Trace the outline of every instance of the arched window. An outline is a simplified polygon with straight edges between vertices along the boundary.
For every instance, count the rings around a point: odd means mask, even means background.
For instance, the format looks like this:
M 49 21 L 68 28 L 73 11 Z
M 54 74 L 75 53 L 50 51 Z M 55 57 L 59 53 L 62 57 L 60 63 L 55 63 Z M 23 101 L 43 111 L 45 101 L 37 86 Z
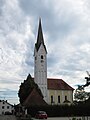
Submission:
M 41 59 L 43 59 L 43 55 L 41 55 Z
M 51 94 L 51 103 L 53 103 L 53 96 Z
M 65 96 L 65 102 L 67 100 L 67 96 Z
M 60 103 L 60 96 L 58 96 L 58 103 Z

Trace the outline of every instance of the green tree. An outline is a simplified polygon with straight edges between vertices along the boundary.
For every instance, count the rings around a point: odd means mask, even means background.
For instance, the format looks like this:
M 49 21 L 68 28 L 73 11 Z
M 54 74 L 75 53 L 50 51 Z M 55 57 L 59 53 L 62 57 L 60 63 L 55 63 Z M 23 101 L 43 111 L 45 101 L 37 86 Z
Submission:
M 43 97 L 42 93 L 40 89 L 36 83 L 35 83 L 33 78 L 32 78 L 30 74 L 27 76 L 27 79 L 23 81 L 25 82 L 21 83 L 18 93 L 19 98 L 21 105 L 23 103 L 30 94 L 34 88 L 38 91 L 39 94 Z
M 86 92 L 84 89 L 84 87 L 80 87 L 80 85 L 75 91 L 74 95 L 74 99 L 77 101 L 86 101 L 89 97 L 90 99 L 90 92 Z

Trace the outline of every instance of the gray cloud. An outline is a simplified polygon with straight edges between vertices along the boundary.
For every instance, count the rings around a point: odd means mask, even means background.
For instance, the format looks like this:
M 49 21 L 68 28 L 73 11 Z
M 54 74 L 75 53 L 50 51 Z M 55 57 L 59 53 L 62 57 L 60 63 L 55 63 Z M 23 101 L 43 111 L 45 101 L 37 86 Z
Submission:
M 0 100 L 8 100 L 9 103 L 16 104 L 18 101 L 18 94 L 16 90 L 13 90 L 5 88 L 3 89 L 1 89 L 0 92 Z
M 16 0 L 10 1 L 0 0 L 0 90 L 5 88 L 5 90 L 11 86 L 11 90 L 15 90 L 18 91 L 20 84 L 26 77 L 29 73 L 33 76 L 34 72 L 34 65 L 33 67 L 34 62 L 33 57 L 34 49 L 34 45 L 36 41 L 37 37 L 38 22 L 38 18 L 41 17 L 42 19 L 42 24 L 45 42 L 48 52 L 47 56 L 48 58 L 48 77 L 56 77 L 64 79 L 67 82 L 74 87 L 74 85 L 82 82 L 83 83 L 85 82 L 84 77 L 87 76 L 86 71 L 85 73 L 86 70 L 90 71 L 90 63 L 89 61 L 90 57 L 89 53 L 90 49 L 89 38 L 90 40 L 90 13 L 89 0 L 81 0 L 77 1 L 67 0 L 60 0 L 57 4 L 57 0 L 44 0 L 46 1 L 40 0 L 32 0 L 34 1 L 26 0 Z M 9 93 L 4 93 L 7 94 Z
M 25 13 L 25 14 L 30 15 L 36 19 L 37 18 L 41 17 L 43 21 L 43 25 L 45 32 L 48 32 L 49 37 L 50 35 L 49 40 L 50 42 L 54 42 L 55 41 L 60 37 L 61 39 L 58 40 L 62 40 L 63 37 L 66 37 L 68 34 L 69 33 L 75 28 L 73 27 L 76 27 L 78 21 L 77 16 L 73 10 L 72 8 L 73 13 L 72 11 L 71 13 L 71 7 L 69 4 L 68 9 L 66 6 L 68 5 L 64 6 L 63 7 L 63 3 L 65 3 L 65 0 L 64 2 L 62 1 L 60 2 L 61 4 L 58 12 L 56 8 L 57 4 L 55 7 L 56 2 L 54 1 L 50 1 L 52 0 L 45 2 L 47 1 L 41 1 L 43 0 L 39 1 L 37 0 L 30 1 L 26 0 L 28 1 L 21 0 L 20 3 L 21 8 L 22 8 Z M 51 38 L 53 38 L 53 41 L 52 40 Z M 40 2 L 40 7 L 39 5 Z M 36 21 L 35 24 L 36 26 Z M 35 30 L 36 32 L 36 29 Z

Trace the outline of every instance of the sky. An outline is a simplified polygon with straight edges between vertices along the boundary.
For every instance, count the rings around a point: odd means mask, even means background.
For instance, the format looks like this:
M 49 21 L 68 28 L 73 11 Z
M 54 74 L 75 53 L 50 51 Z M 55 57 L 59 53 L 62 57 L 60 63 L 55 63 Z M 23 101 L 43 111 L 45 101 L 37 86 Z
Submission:
M 40 17 L 42 21 L 42 25 L 44 40 L 48 52 L 47 57 L 47 76 L 51 78 L 58 78 L 62 79 L 74 88 L 77 88 L 77 84 L 81 85 L 85 84 L 86 80 L 84 78 L 88 76 L 86 72 L 86 71 L 90 71 L 90 0 L 0 0 L 0 99 L 8 100 L 10 103 L 15 104 L 19 103 L 18 96 L 18 92 L 20 84 L 26 79 L 28 74 L 30 73 L 33 78 L 34 76 L 34 56 L 33 58 L 34 50 L 34 46 L 36 42 L 37 38 L 37 35 L 39 19 Z M 85 90 L 90 92 L 90 87 L 87 87 Z

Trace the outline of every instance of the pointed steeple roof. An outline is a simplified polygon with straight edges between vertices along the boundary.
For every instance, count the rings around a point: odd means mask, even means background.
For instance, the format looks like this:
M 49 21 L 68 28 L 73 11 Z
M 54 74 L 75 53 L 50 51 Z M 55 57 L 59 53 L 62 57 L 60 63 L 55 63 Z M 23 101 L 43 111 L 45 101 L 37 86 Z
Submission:
M 42 105 L 45 106 L 43 105 L 47 105 L 47 104 L 42 97 L 41 95 L 40 97 L 40 95 L 35 88 L 34 88 L 27 98 L 26 99 L 23 104 L 25 106 L 29 106 L 27 107 L 34 105 L 40 105 L 38 106 Z
M 41 19 L 39 17 L 39 21 L 38 34 L 37 39 L 37 43 L 39 46 L 42 42 L 44 44 L 43 34 L 42 30 Z
M 43 44 L 46 51 L 46 47 L 45 47 L 43 35 L 41 22 L 41 18 L 39 18 L 39 25 L 38 29 L 37 42 L 35 45 L 38 52 L 38 50 L 41 44 Z

